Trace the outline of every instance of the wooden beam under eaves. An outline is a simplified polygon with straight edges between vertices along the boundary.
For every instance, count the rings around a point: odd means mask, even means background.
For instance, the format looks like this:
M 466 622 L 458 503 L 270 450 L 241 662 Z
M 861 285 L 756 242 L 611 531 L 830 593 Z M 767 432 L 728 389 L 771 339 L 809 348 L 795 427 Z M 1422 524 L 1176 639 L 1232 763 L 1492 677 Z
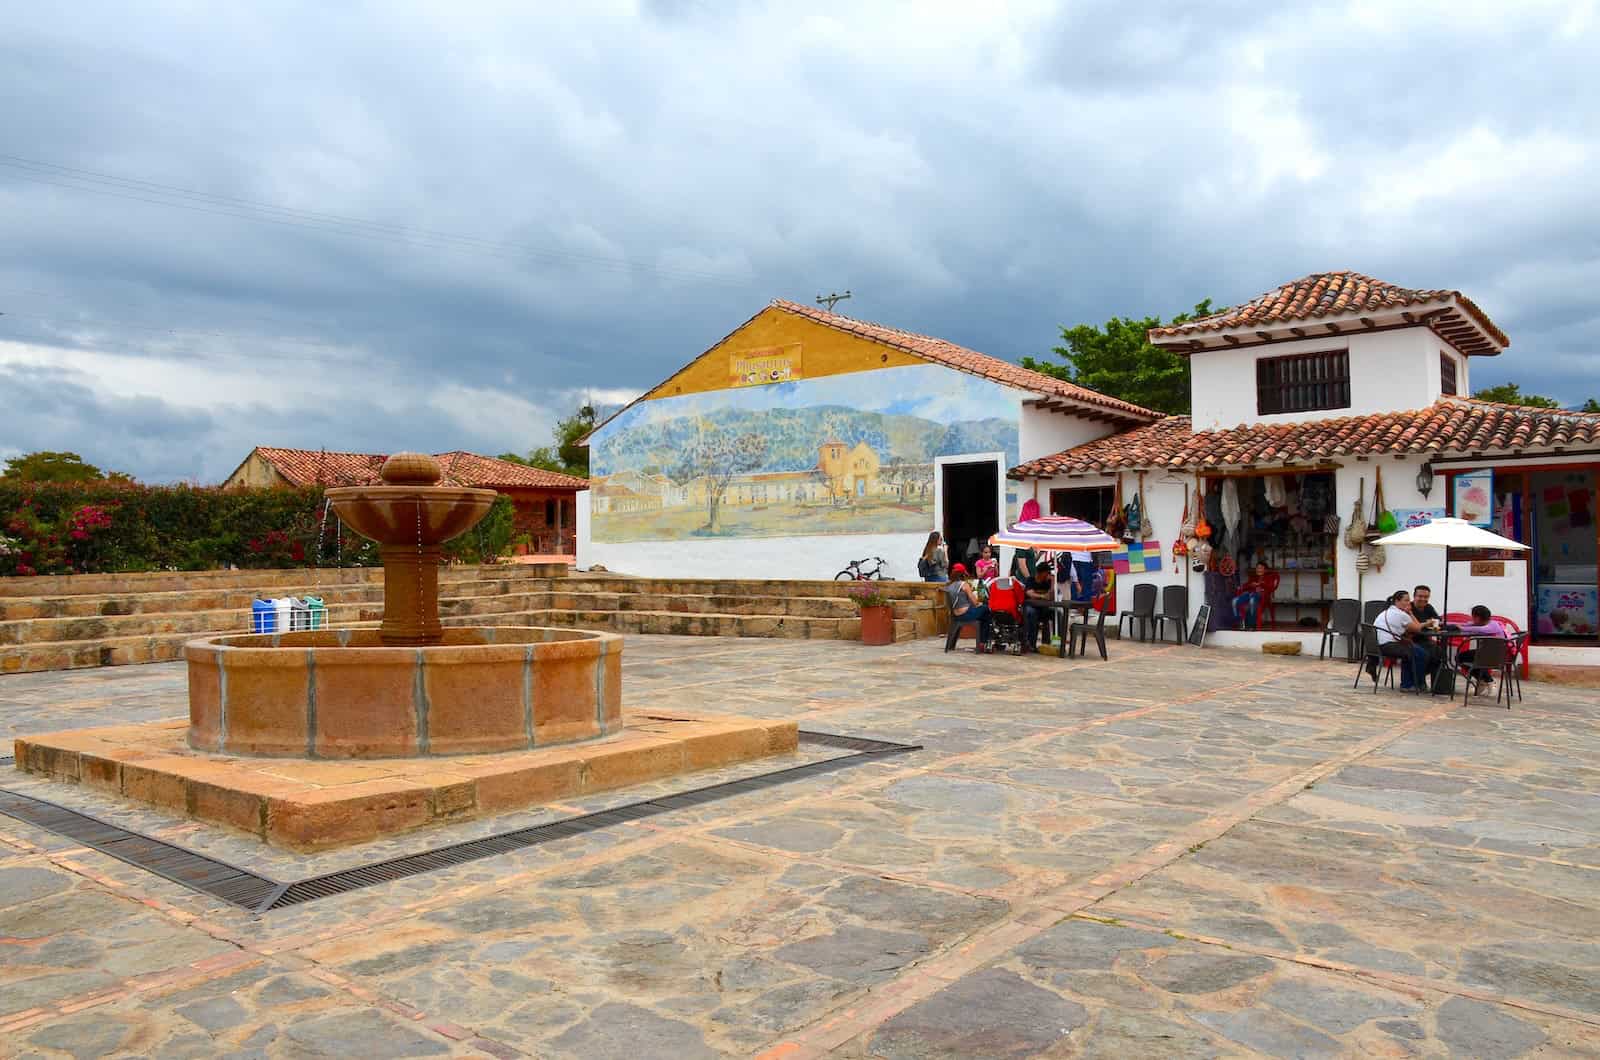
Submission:
M 1239 345 L 1241 340 L 1237 336 L 1231 335 L 1224 335 L 1223 338 L 1230 346 L 1235 346 Z
M 1401 315 L 1404 321 L 1409 324 L 1414 324 L 1417 322 L 1414 314 L 1408 311 L 1403 311 Z
M 1268 342 L 1272 340 L 1272 334 L 1268 331 L 1255 331 L 1256 336 L 1264 342 Z
M 1340 333 L 1341 329 L 1340 325 L 1335 323 L 1325 323 L 1324 326 L 1327 331 L 1333 334 L 1336 334 Z
M 1377 325 L 1371 318 L 1364 317 L 1359 319 L 1364 328 L 1369 329 L 1375 329 Z
M 1288 330 L 1298 338 L 1304 338 L 1306 334 L 1305 329 L 1298 327 L 1290 327 Z

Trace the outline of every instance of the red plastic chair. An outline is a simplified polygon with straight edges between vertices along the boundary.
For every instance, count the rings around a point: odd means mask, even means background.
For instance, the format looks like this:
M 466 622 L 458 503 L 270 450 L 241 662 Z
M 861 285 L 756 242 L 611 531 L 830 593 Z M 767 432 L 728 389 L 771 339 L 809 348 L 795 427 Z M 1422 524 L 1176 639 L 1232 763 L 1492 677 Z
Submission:
M 1529 639 L 1523 639 L 1518 648 L 1518 655 L 1520 659 L 1519 669 L 1521 678 L 1525 681 L 1529 676 Z M 1449 624 L 1462 625 L 1472 624 L 1473 620 L 1471 614 L 1452 612 L 1444 615 L 1444 621 Z M 1498 622 L 1512 633 L 1520 634 L 1522 631 L 1515 621 L 1501 615 L 1493 615 L 1493 620 Z M 1470 637 L 1460 637 L 1453 640 L 1454 649 L 1459 650 Z
M 1269 570 L 1263 578 L 1263 586 L 1257 608 L 1257 630 L 1264 628 L 1268 623 L 1276 624 L 1276 617 L 1274 595 L 1281 583 L 1281 576 L 1277 572 Z M 1243 629 L 1248 615 L 1247 606 L 1242 604 L 1235 610 L 1239 628 Z

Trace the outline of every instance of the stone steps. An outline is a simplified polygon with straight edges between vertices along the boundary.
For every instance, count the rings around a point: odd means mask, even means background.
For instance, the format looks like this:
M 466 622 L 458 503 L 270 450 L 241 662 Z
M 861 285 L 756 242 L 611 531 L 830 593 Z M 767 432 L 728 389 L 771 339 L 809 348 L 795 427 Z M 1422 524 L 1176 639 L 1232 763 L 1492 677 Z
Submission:
M 369 570 L 297 570 L 15 579 L 0 584 L 0 674 L 179 659 L 186 641 L 212 634 L 249 631 L 251 601 L 261 596 L 320 594 L 327 604 L 329 627 L 374 626 L 382 613 L 381 571 Z M 449 625 L 552 625 L 630 633 L 856 640 L 861 627 L 846 582 L 673 580 L 594 576 L 542 577 L 532 565 L 448 568 L 441 573 L 441 618 Z M 876 583 L 894 608 L 896 640 L 942 633 L 944 611 L 938 589 L 919 583 Z M 31 595 L 12 591 L 18 581 L 55 591 Z

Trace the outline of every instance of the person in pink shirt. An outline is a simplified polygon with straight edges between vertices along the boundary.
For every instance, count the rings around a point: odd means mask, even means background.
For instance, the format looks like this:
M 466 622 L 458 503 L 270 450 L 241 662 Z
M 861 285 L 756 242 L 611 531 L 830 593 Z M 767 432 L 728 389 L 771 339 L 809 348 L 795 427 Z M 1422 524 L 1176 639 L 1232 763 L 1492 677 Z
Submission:
M 998 566 L 993 554 L 993 550 L 990 545 L 986 544 L 981 547 L 975 566 L 978 579 L 985 582 L 992 581 L 998 577 Z
M 1508 635 L 1504 625 L 1493 618 L 1490 609 L 1483 605 L 1476 605 L 1470 610 L 1474 623 L 1461 626 L 1455 631 L 1464 636 L 1491 637 L 1507 639 Z M 1486 668 L 1475 668 L 1470 672 L 1475 685 L 1472 691 L 1477 695 L 1492 680 L 1492 676 Z M 1469 649 L 1460 652 L 1457 657 L 1459 663 L 1470 665 L 1476 654 L 1475 649 Z

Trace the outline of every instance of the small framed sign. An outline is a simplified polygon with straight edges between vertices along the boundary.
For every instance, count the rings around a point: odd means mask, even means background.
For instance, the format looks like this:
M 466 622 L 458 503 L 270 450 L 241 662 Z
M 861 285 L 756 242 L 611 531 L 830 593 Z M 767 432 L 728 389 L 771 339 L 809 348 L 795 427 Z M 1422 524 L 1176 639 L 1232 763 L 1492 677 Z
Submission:
M 1207 632 L 1212 610 L 1211 604 L 1201 604 L 1198 609 L 1189 630 L 1188 644 L 1198 647 L 1202 647 Z
M 1476 577 L 1505 577 L 1505 565 L 1504 561 L 1473 560 L 1470 564 L 1470 575 Z

